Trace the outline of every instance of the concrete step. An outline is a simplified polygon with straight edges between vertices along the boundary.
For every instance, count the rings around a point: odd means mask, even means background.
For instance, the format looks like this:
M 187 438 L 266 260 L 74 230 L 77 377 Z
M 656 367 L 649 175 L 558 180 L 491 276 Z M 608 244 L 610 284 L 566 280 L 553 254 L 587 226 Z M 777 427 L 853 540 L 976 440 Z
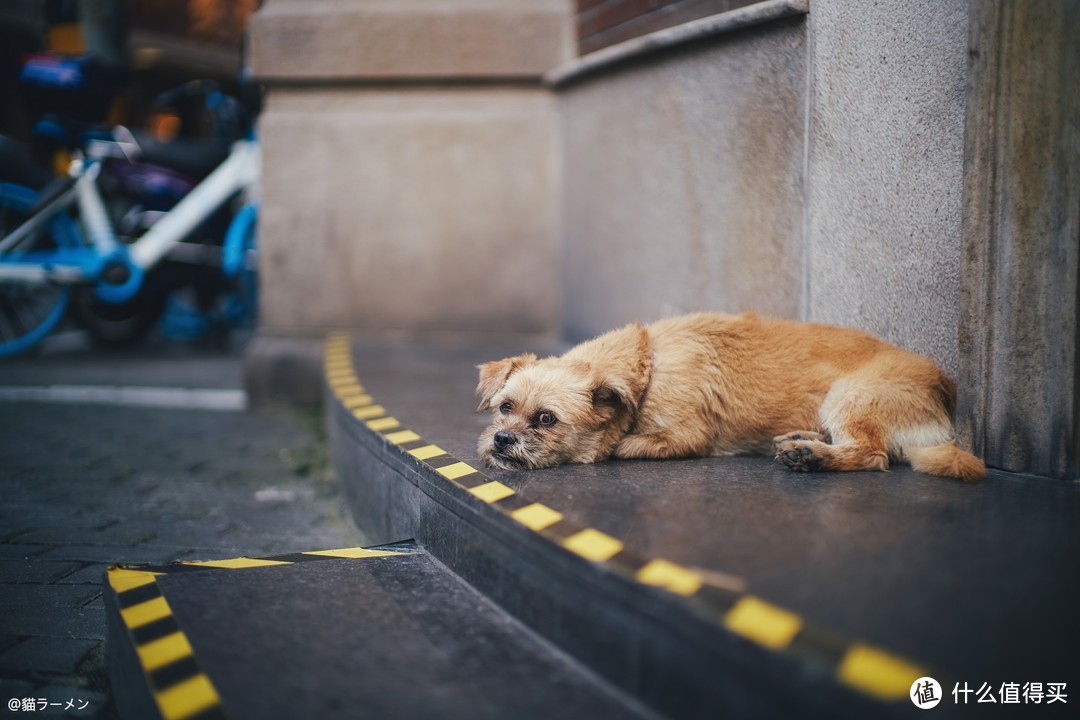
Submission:
M 334 337 L 326 345 L 326 407 L 334 461 L 358 526 L 380 543 L 412 539 L 495 603 L 617 687 L 663 715 L 674 717 L 905 717 L 921 713 L 909 698 L 914 681 L 925 676 L 936 678 L 952 715 L 985 710 L 966 689 L 990 688 L 1000 704 L 1005 685 L 1080 683 L 1080 662 L 1073 648 L 1080 639 L 1080 575 L 1071 569 L 1080 549 L 1080 488 L 1076 484 L 996 473 L 976 486 L 925 476 L 900 466 L 887 473 L 792 474 L 766 458 L 737 457 L 655 462 L 611 462 L 516 473 L 479 468 L 474 447 L 488 417 L 475 414 L 476 363 L 529 351 L 545 354 L 560 348 L 406 343 Z
M 792 474 L 765 458 L 720 458 L 656 462 L 611 462 L 518 473 L 479 468 L 474 445 L 488 418 L 474 414 L 475 364 L 524 351 L 553 352 L 557 347 L 488 346 L 391 342 L 333 337 L 325 345 L 325 408 L 334 465 L 356 523 L 377 548 L 161 567 L 113 568 L 108 575 L 109 667 L 118 705 L 124 718 L 484 717 L 895 718 L 920 716 L 909 695 L 916 680 L 931 676 L 941 684 L 940 717 L 986 716 L 988 693 L 999 717 L 1031 717 L 1034 693 L 1007 707 L 1006 688 L 1040 682 L 1044 695 L 1038 717 L 1066 716 L 1068 691 L 1079 683 L 1080 577 L 1073 569 L 1079 549 L 1080 486 L 995 472 L 981 485 L 965 485 L 897 468 L 888 473 Z M 1066 693 L 1066 702 L 1048 703 L 1051 688 Z
M 109 668 L 119 711 L 124 718 L 251 718 L 260 720 L 310 718 L 540 718 L 563 717 L 624 718 L 648 715 L 494 606 L 423 551 L 407 544 L 374 549 L 353 549 L 262 558 L 111 569 L 108 574 Z

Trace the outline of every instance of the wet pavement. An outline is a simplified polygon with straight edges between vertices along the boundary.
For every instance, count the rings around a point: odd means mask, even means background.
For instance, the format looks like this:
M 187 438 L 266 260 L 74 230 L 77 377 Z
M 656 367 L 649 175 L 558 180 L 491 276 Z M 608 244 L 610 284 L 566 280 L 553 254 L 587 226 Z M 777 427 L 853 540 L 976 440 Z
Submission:
M 109 718 L 117 716 L 104 666 L 106 627 L 101 585 L 105 570 L 112 563 L 165 563 L 182 559 L 216 559 L 359 546 L 365 541 L 349 519 L 328 463 L 318 411 L 265 413 L 92 403 L 0 401 L 0 700 L 6 708 L 81 718 Z M 56 337 L 40 354 L 0 361 L 0 387 L 84 387 L 196 388 L 239 392 L 242 388 L 242 342 L 223 350 L 202 348 L 161 339 L 128 353 L 104 353 L 85 344 L 78 335 Z

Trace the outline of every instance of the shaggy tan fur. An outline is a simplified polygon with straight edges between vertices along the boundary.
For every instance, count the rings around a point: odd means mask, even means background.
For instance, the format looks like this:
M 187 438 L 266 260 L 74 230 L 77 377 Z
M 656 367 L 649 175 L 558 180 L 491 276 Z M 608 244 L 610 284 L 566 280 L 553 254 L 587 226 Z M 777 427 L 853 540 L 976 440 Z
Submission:
M 749 312 L 738 316 L 704 313 L 664 320 L 647 326 L 632 324 L 576 346 L 562 356 L 539 359 L 532 353 L 481 365 L 477 394 L 482 398 L 478 410 L 493 409 L 493 423 L 481 436 L 477 452 L 489 466 L 511 469 L 533 469 L 565 463 L 587 463 L 613 458 L 665 458 L 771 452 L 778 461 L 795 471 L 887 470 L 891 462 L 909 462 L 917 471 L 974 482 L 986 476 L 983 462 L 955 445 L 952 430 L 956 386 L 931 359 L 897 348 L 862 331 L 761 317 Z

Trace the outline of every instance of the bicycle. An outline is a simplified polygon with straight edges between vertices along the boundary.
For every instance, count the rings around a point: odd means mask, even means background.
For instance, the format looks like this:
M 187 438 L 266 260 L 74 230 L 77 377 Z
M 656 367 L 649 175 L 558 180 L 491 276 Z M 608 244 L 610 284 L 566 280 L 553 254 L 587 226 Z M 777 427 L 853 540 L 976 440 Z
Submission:
M 255 190 L 260 168 L 259 146 L 254 134 L 254 120 L 259 110 L 258 88 L 243 83 L 240 101 L 220 92 L 212 82 L 195 81 L 167 94 L 161 103 L 197 99 L 207 106 L 219 128 L 216 140 L 177 138 L 165 141 L 119 126 L 107 133 L 53 117 L 45 129 L 74 152 L 67 178 L 43 184 L 29 152 L 10 141 L 0 142 L 0 357 L 25 352 L 47 337 L 69 312 L 97 341 L 110 345 L 127 345 L 141 338 L 160 318 L 177 290 L 189 288 L 195 291 L 197 310 L 220 330 L 252 319 L 256 295 L 254 251 L 258 208 Z

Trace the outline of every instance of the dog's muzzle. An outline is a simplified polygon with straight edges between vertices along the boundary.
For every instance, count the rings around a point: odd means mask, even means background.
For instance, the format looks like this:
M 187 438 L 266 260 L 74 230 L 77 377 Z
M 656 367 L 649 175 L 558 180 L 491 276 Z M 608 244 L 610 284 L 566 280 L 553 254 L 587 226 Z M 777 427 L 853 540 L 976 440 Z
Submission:
M 498 430 L 493 437 L 493 444 L 496 452 L 502 452 L 507 448 L 517 443 L 517 439 L 515 435 L 505 430 Z

